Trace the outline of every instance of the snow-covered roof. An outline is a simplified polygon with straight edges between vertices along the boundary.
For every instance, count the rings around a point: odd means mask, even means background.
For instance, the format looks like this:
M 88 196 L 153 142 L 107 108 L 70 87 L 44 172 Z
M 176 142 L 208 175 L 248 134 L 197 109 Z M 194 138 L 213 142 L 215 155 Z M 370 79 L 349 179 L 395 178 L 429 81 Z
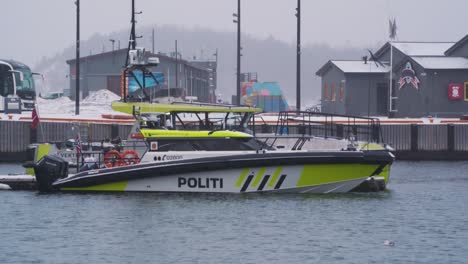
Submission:
M 445 52 L 453 46 L 456 42 L 392 42 L 393 47 L 397 48 L 399 50 L 409 56 L 445 56 Z
M 363 60 L 350 61 L 348 60 L 346 61 L 332 60 L 331 63 L 332 63 L 342 71 L 345 73 L 385 73 L 389 71 L 389 67 L 385 65 L 384 66 L 380 65 L 378 67 L 374 61 L 368 61 L 366 65 Z
M 414 61 L 426 69 L 468 69 L 468 59 L 461 57 L 411 57 Z

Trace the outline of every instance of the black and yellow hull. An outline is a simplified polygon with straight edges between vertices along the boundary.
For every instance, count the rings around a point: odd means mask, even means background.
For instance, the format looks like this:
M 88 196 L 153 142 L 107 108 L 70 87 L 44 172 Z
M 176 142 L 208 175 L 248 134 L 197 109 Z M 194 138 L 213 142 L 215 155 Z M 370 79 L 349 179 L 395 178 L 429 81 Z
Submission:
M 384 151 L 349 151 L 327 152 L 276 152 L 236 155 L 142 164 L 106 169 L 101 169 L 82 172 L 72 176 L 56 180 L 47 185 L 51 191 L 126 191 L 149 192 L 195 192 L 230 193 L 259 192 L 327 193 L 338 193 L 350 191 L 371 176 L 379 176 L 384 177 L 388 180 L 390 167 L 395 157 L 391 153 Z M 37 169 L 36 174 L 40 179 L 41 169 Z

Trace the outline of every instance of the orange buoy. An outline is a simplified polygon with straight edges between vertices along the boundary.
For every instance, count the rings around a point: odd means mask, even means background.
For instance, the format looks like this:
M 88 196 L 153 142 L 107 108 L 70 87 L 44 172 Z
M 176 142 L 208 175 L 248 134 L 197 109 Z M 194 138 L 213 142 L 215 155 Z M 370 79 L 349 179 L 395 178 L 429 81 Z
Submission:
M 109 168 L 121 166 L 123 165 L 122 155 L 118 151 L 114 150 L 109 150 L 104 156 L 104 163 L 107 168 Z
M 138 164 L 140 160 L 137 152 L 133 150 L 127 150 L 123 152 L 122 157 L 123 162 L 125 165 Z

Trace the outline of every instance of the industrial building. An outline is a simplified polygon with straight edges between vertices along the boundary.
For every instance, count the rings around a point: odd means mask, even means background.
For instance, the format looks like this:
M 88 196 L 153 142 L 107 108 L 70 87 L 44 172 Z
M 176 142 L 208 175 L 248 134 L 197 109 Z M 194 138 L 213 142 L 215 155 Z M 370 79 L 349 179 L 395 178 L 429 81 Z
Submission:
M 185 91 L 185 95 L 196 97 L 199 102 L 215 102 L 216 96 L 217 61 L 202 61 L 191 62 L 181 59 L 180 53 L 177 60 L 175 54 L 169 56 L 162 53 L 154 54 L 150 52 L 145 52 L 145 58 L 158 57 L 160 62 L 158 66 L 150 68 L 152 72 L 158 72 L 164 74 L 164 83 L 159 84 L 158 88 L 162 89 L 175 88 L 180 88 Z M 108 89 L 121 97 L 122 72 L 127 58 L 127 49 L 120 49 L 118 50 L 92 55 L 80 58 L 80 97 L 85 98 L 90 92 L 102 89 Z M 70 95 L 73 100 L 76 94 L 76 68 L 75 59 L 66 61 L 69 66 Z
M 399 117 L 460 117 L 468 114 L 468 35 L 457 42 L 406 42 L 396 41 L 388 42 L 377 51 L 369 56 L 369 60 L 365 57 L 360 60 L 347 61 L 341 60 L 330 60 L 315 73 L 322 78 L 321 89 L 321 101 L 322 111 L 339 114 Z

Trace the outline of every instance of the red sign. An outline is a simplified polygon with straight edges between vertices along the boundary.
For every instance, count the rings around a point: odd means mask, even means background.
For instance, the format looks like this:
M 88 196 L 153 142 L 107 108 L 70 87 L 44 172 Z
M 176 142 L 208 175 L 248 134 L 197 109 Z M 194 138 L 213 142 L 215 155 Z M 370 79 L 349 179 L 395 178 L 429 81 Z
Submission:
M 449 100 L 461 100 L 463 97 L 463 85 L 461 84 L 449 84 L 448 89 L 448 96 Z

